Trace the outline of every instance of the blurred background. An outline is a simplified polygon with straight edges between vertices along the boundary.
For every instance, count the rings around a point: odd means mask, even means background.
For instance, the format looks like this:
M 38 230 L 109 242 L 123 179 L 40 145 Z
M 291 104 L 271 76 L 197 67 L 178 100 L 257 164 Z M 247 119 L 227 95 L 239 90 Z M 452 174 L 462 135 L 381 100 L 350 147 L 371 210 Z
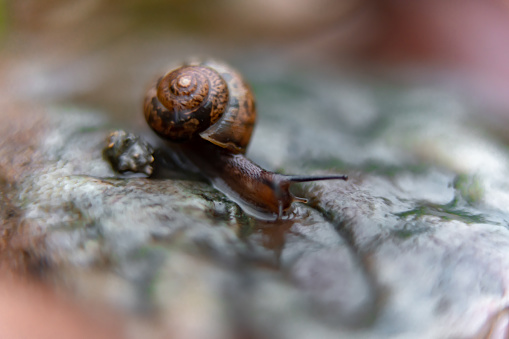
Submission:
M 263 89 L 263 84 L 294 74 L 312 74 L 311 86 L 345 75 L 372 78 L 379 82 L 435 85 L 445 91 L 456 93 L 477 118 L 490 126 L 490 131 L 509 142 L 509 0 L 428 0 L 424 1 L 386 0 L 255 0 L 248 1 L 218 0 L 161 1 L 156 0 L 0 0 L 0 119 L 6 119 L 8 111 L 35 110 L 54 105 L 82 106 L 93 109 L 125 126 L 142 125 L 141 104 L 146 87 L 167 65 L 190 56 L 203 56 L 223 59 L 242 71 L 251 83 L 257 96 Z M 35 297 L 20 299 L 26 292 L 18 280 L 4 282 L 13 292 L 0 297 L 0 314 L 23 325 L 23 316 L 16 318 L 16 314 L 37 317 L 37 313 L 25 313 L 36 305 L 42 310 L 52 302 L 57 309 L 55 318 L 76 317 L 75 310 L 67 311 L 67 306 L 59 306 L 45 290 L 30 288 Z M 78 321 L 78 325 L 70 329 L 68 337 L 85 333 L 88 325 Z M 263 112 L 264 103 L 262 95 L 258 105 Z M 51 321 L 37 326 L 54 326 Z
M 499 125 L 500 120 L 507 124 L 506 110 L 509 106 L 509 3 L 504 0 L 453 0 L 449 1 L 431 0 L 410 3 L 402 0 L 277 0 L 255 0 L 247 2 L 228 0 L 207 1 L 77 0 L 2 0 L 0 4 L 1 70 L 2 102 L 26 101 L 49 102 L 68 101 L 96 106 L 111 114 L 136 115 L 147 83 L 169 63 L 191 55 L 208 56 L 224 59 L 254 78 L 276 73 L 283 68 L 331 72 L 337 70 L 367 73 L 400 80 L 439 83 L 464 93 L 475 104 L 482 104 Z

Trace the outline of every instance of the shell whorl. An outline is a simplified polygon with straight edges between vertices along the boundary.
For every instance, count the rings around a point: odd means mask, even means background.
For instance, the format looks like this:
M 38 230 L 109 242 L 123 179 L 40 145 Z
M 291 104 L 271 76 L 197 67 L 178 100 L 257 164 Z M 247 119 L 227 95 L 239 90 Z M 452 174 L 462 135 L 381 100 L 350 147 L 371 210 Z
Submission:
M 187 62 L 181 67 L 169 72 L 158 80 L 147 92 L 144 103 L 144 113 L 147 123 L 158 135 L 167 140 L 178 142 L 183 142 L 193 139 L 198 135 L 202 138 L 220 147 L 235 153 L 245 153 L 251 137 L 256 120 L 256 109 L 253 95 L 249 86 L 238 72 L 227 65 L 213 60 Z
M 171 141 L 180 142 L 190 140 L 213 124 L 220 118 L 227 108 L 229 98 L 228 87 L 224 79 L 211 68 L 200 66 L 183 66 L 168 73 L 159 80 L 156 85 L 149 90 L 146 97 L 144 110 L 146 119 L 152 129 L 162 137 Z

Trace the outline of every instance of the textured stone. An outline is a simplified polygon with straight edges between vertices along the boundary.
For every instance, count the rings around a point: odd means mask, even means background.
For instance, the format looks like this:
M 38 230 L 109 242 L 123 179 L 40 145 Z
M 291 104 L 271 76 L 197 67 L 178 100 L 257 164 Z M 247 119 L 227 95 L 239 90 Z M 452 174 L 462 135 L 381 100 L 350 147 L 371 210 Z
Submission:
M 294 187 L 295 193 L 310 199 L 309 205 L 295 204 L 291 215 L 276 222 L 261 221 L 244 214 L 239 207 L 201 178 L 178 168 L 160 149 L 156 151 L 156 177 L 117 174 L 101 154 L 114 121 L 94 112 L 72 108 L 49 108 L 43 112 L 26 113 L 21 117 L 8 109 L 1 114 L 10 122 L 2 127 L 4 138 L 0 142 L 0 170 L 2 193 L 2 264 L 35 276 L 78 303 L 90 302 L 106 306 L 127 317 L 123 326 L 136 337 L 276 338 L 405 338 L 470 337 L 494 331 L 505 334 L 507 274 L 509 270 L 508 183 L 509 156 L 502 144 L 471 125 L 466 109 L 452 97 L 427 89 L 398 89 L 388 93 L 375 85 L 350 81 L 350 86 L 330 78 L 325 90 L 296 96 L 285 92 L 283 84 L 256 84 L 255 88 L 273 87 L 282 94 L 276 98 L 261 90 L 259 100 L 265 104 L 248 156 L 268 168 L 294 174 L 349 173 L 349 182 L 318 182 Z M 318 104 L 323 106 L 318 116 L 310 114 Z

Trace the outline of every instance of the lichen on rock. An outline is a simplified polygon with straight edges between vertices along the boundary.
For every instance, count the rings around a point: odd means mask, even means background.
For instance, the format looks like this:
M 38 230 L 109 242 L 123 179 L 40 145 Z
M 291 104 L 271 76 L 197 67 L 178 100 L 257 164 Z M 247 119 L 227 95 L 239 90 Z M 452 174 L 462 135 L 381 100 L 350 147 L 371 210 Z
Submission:
M 169 336 L 180 337 L 234 338 L 243 333 L 262 338 L 335 338 L 339 336 L 364 338 L 415 337 L 467 337 L 485 333 L 498 324 L 507 307 L 505 272 L 509 271 L 509 250 L 507 174 L 509 154 L 496 140 L 471 128 L 465 109 L 454 99 L 428 90 L 418 96 L 411 90 L 398 89 L 390 100 L 378 100 L 378 88 L 366 86 L 357 99 L 364 103 L 347 112 L 330 103 L 330 126 L 321 119 L 309 122 L 306 115 L 294 117 L 295 107 L 283 107 L 281 100 L 268 100 L 269 111 L 278 113 L 270 118 L 263 114 L 248 155 L 266 167 L 290 173 L 348 172 L 350 179 L 347 183 L 317 182 L 296 187 L 311 203 L 295 205 L 291 215 L 275 222 L 260 221 L 249 216 L 206 181 L 176 168 L 153 177 L 119 175 L 102 156 L 104 141 L 115 124 L 103 116 L 86 110 L 51 108 L 29 120 L 12 114 L 10 125 L 1 127 L 5 137 L 0 143 L 1 201 L 6 208 L 2 213 L 2 262 L 27 272 L 78 301 L 89 300 L 132 315 L 128 325 L 147 337 Z M 285 146 L 267 153 L 268 141 L 263 138 L 276 132 Z M 360 119 L 347 118 L 356 108 L 371 112 Z M 476 157 L 465 158 L 466 150 L 475 151 Z M 293 116 L 291 124 L 280 122 Z M 385 125 L 377 114 L 384 114 Z

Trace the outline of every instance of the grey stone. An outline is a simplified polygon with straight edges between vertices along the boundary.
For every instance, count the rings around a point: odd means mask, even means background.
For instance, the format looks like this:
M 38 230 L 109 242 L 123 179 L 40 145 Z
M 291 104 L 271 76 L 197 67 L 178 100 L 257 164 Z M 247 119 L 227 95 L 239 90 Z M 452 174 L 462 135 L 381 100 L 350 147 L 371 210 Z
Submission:
M 473 337 L 504 326 L 509 259 L 509 206 L 508 151 L 496 139 L 470 124 L 468 110 L 452 96 L 425 88 L 396 88 L 389 90 L 380 85 L 325 77 L 319 81 L 308 75 L 295 75 L 315 82 L 316 88 L 306 81 L 292 83 L 299 94 L 285 90 L 285 83 L 264 83 L 254 77 L 254 88 L 259 89 L 260 119 L 248 155 L 263 166 L 291 174 L 349 173 L 349 182 L 317 182 L 294 187 L 295 193 L 310 199 L 309 205 L 296 204 L 290 216 L 275 222 L 261 221 L 244 214 L 239 207 L 205 181 L 176 167 L 151 178 L 119 175 L 102 156 L 105 138 L 116 123 L 97 113 L 71 108 L 49 108 L 34 142 L 20 137 L 33 127 L 28 120 L 6 135 L 0 151 L 14 160 L 0 164 L 4 190 L 1 201 L 10 201 L 17 222 L 5 234 L 17 233 L 19 237 L 7 238 L 29 257 L 40 278 L 78 298 L 91 299 L 134 315 L 128 326 L 140 337 L 277 338 L 420 338 Z M 5 222 L 8 212 L 0 214 Z

